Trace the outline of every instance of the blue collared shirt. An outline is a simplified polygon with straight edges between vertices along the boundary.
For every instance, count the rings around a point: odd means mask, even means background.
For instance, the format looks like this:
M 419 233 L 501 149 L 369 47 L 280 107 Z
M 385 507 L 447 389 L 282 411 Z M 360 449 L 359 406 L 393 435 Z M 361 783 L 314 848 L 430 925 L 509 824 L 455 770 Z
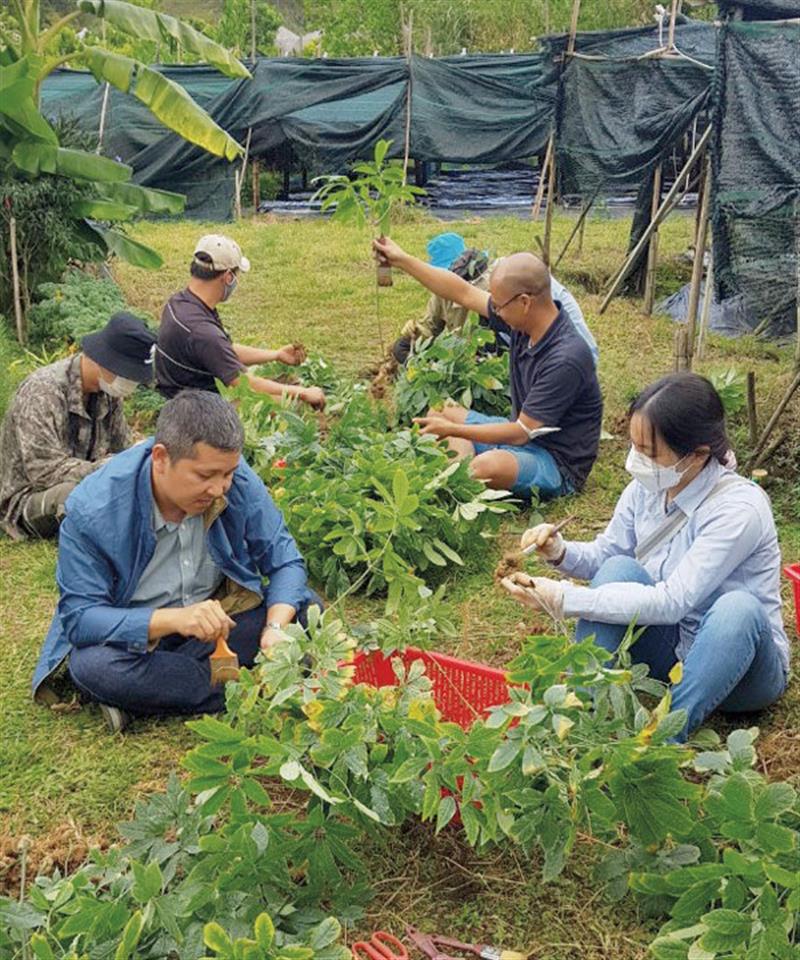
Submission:
M 165 520 L 154 498 L 153 503 L 153 529 L 156 539 L 155 550 L 139 580 L 129 605 L 156 608 L 186 606 L 206 600 L 213 595 L 223 580 L 223 574 L 211 556 L 208 547 L 205 515 L 186 516 L 178 523 Z
M 609 623 L 647 625 L 680 625 L 680 640 L 676 653 L 684 658 L 705 614 L 719 597 L 734 590 L 746 590 L 761 602 L 771 625 L 773 638 L 786 671 L 789 665 L 789 644 L 783 623 L 780 594 L 781 559 L 776 529 L 768 497 L 757 485 L 747 482 L 729 485 L 704 504 L 706 497 L 722 477 L 733 473 L 712 459 L 694 480 L 667 505 L 665 493 L 651 493 L 635 479 L 624 489 L 606 531 L 590 543 L 569 542 L 558 570 L 578 579 L 592 579 L 606 559 L 615 555 L 634 556 L 636 546 L 656 530 L 673 511 L 681 510 L 689 520 L 672 539 L 661 543 L 644 560 L 644 567 L 655 582 L 652 586 L 627 582 L 605 584 L 594 589 L 570 583 L 564 583 L 564 615 Z

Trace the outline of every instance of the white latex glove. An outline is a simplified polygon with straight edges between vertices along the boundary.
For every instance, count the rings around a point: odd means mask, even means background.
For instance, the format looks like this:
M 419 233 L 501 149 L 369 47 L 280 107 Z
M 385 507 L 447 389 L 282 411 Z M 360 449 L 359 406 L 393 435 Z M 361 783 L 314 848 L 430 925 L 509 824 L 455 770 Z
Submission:
M 533 609 L 545 612 L 555 620 L 563 620 L 563 586 L 561 582 L 541 577 L 532 577 L 522 572 L 517 572 L 511 576 L 502 579 L 501 584 L 518 602 Z
M 535 552 L 549 562 L 556 563 L 562 559 L 565 549 L 565 541 L 559 532 L 553 533 L 555 525 L 547 523 L 541 523 L 525 531 L 521 538 L 521 549 L 525 552 Z

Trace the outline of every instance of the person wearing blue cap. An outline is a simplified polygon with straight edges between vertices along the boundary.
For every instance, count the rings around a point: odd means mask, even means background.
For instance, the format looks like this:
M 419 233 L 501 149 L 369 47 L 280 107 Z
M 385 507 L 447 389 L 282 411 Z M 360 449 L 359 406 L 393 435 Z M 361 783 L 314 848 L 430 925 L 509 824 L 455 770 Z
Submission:
M 122 400 L 133 393 L 139 384 L 153 380 L 153 356 L 156 337 L 138 317 L 120 311 L 102 329 L 83 338 L 81 352 L 32 372 L 21 384 L 11 402 L 0 429 L 0 528 L 13 539 L 56 536 L 67 496 L 82 479 L 102 466 L 112 455 L 126 448 L 132 439 L 123 414 Z
M 488 292 L 490 272 L 497 263 L 491 263 L 487 252 L 468 246 L 460 233 L 444 232 L 433 237 L 427 244 L 428 260 L 429 264 L 440 269 L 450 270 L 479 290 Z M 432 292 L 423 317 L 408 322 L 402 329 L 399 337 L 392 346 L 392 357 L 399 365 L 406 362 L 415 341 L 436 337 L 444 331 L 461 330 L 470 311 L 458 301 L 449 301 Z M 559 302 L 579 333 L 586 340 L 596 365 L 599 355 L 598 346 L 588 326 L 578 303 L 568 289 L 551 275 L 551 293 L 553 300 Z M 501 352 L 508 349 L 511 340 L 506 334 L 496 331 L 494 350 Z
M 597 457 L 602 417 L 602 399 L 592 351 L 567 314 L 562 303 L 553 299 L 550 273 L 545 264 L 531 253 L 516 253 L 502 259 L 490 275 L 488 292 L 478 289 L 452 272 L 411 256 L 387 236 L 372 242 L 377 257 L 409 274 L 435 294 L 478 313 L 496 333 L 508 337 L 512 417 L 492 417 L 453 404 L 414 420 L 424 433 L 441 438 L 458 457 L 471 460 L 471 473 L 492 488 L 510 490 L 522 498 L 530 497 L 534 489 L 543 497 L 553 497 L 581 490 Z

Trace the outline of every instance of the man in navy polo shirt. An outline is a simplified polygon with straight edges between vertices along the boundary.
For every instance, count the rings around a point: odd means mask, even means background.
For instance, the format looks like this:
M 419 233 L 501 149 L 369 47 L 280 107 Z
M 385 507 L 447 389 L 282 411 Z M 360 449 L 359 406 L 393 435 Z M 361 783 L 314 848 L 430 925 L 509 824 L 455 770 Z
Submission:
M 531 253 L 517 253 L 503 259 L 491 276 L 489 292 L 479 290 L 449 271 L 436 268 L 406 253 L 389 238 L 373 241 L 375 253 L 412 276 L 435 294 L 461 304 L 485 317 L 494 330 L 510 333 L 511 418 L 491 417 L 454 405 L 416 419 L 424 432 L 446 440 L 459 457 L 472 458 L 471 472 L 494 488 L 509 489 L 519 496 L 529 497 L 533 486 L 545 497 L 554 497 L 581 489 L 597 457 L 602 415 L 602 399 L 591 350 L 565 314 L 559 302 L 552 300 L 549 271 L 543 262 Z

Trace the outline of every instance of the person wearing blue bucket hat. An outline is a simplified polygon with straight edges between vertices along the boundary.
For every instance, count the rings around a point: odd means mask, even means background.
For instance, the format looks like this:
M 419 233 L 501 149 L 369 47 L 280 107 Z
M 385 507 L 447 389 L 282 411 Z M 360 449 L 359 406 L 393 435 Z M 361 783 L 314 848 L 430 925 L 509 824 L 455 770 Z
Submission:
M 443 440 L 458 457 L 470 460 L 471 473 L 495 489 L 509 489 L 522 498 L 530 498 L 534 489 L 544 498 L 567 494 L 581 489 L 597 457 L 602 417 L 602 401 L 593 351 L 568 314 L 562 302 L 553 297 L 552 279 L 546 265 L 532 253 L 516 253 L 501 259 L 489 275 L 489 290 L 481 290 L 455 272 L 415 258 L 386 236 L 372 242 L 376 256 L 412 276 L 435 295 L 478 314 L 496 335 L 508 339 L 511 389 L 511 418 L 491 416 L 453 404 L 414 420 L 423 432 Z
M 498 261 L 490 263 L 488 252 L 467 245 L 463 237 L 454 231 L 436 234 L 427 244 L 428 261 L 431 266 L 452 271 L 478 289 L 488 291 L 490 272 Z M 398 364 L 405 364 L 415 341 L 436 337 L 444 331 L 461 330 L 470 311 L 458 301 L 449 301 L 432 292 L 424 315 L 405 324 L 391 349 L 392 359 Z M 567 288 L 551 275 L 551 293 L 553 300 L 559 302 L 579 333 L 587 343 L 596 365 L 599 358 L 599 349 L 576 299 Z M 504 333 L 495 331 L 495 343 L 485 348 L 495 352 L 502 352 L 508 349 L 511 339 Z

